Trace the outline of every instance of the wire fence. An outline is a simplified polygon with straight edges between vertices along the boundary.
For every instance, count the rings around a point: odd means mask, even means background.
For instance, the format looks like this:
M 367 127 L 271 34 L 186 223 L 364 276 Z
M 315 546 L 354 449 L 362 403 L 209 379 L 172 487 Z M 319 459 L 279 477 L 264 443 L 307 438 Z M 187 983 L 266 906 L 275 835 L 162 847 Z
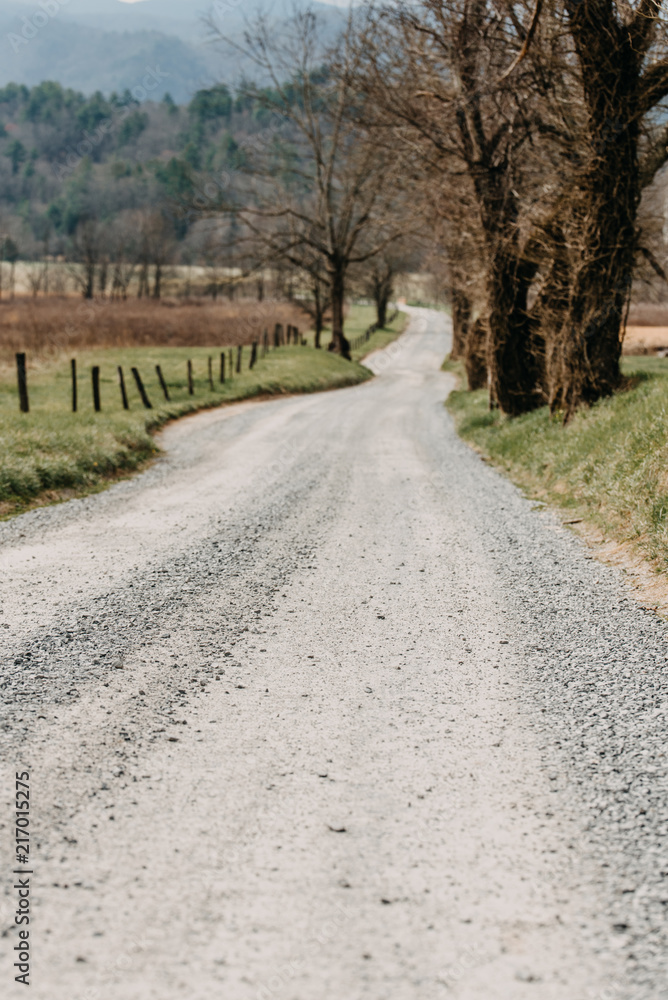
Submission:
M 246 369 L 252 370 L 260 358 L 266 357 L 270 351 L 286 346 L 311 346 L 298 327 L 290 324 L 275 323 L 272 334 L 266 328 L 262 336 L 248 344 L 222 350 L 217 358 L 213 355 L 208 356 L 206 384 L 210 393 L 229 382 Z M 26 352 L 16 353 L 17 383 L 19 408 L 22 413 L 30 413 Z M 70 362 L 71 396 L 71 410 L 76 414 L 79 410 L 81 382 L 78 375 L 77 360 L 73 357 Z M 149 396 L 144 379 L 138 368 L 133 366 L 130 371 L 142 405 L 145 409 L 154 409 L 154 403 Z M 102 412 L 102 406 L 100 365 L 91 367 L 91 386 L 94 412 Z M 121 404 L 124 411 L 131 408 L 123 365 L 117 365 L 116 371 Z M 160 364 L 154 366 L 159 391 L 167 403 L 171 401 L 170 387 Z M 368 343 L 373 335 L 381 327 L 374 322 L 362 334 L 350 342 L 351 350 L 356 350 Z M 188 395 L 194 396 L 197 392 L 192 360 L 186 360 L 186 382 Z M 398 314 L 397 310 L 387 319 L 386 326 L 390 325 Z

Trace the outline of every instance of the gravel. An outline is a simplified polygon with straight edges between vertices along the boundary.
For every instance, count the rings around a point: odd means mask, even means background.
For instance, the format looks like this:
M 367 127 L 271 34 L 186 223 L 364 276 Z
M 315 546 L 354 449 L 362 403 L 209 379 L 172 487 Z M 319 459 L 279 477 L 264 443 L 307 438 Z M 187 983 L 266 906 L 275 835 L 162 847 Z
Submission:
M 464 998 L 468 1000 L 661 1000 L 668 997 L 666 743 L 668 696 L 666 624 L 632 600 L 619 573 L 596 562 L 554 513 L 537 508 L 458 440 L 442 403 L 453 380 L 438 369 L 449 340 L 443 315 L 414 309 L 410 329 L 398 342 L 368 360 L 378 379 L 337 393 L 239 405 L 183 419 L 163 432 L 164 457 L 147 473 L 90 498 L 36 511 L 0 525 L 2 560 L 2 836 L 10 836 L 12 772 L 30 767 L 35 857 L 33 994 L 39 998 L 236 1000 Z M 0 952 L 10 984 L 14 898 L 8 884 L 0 901 Z

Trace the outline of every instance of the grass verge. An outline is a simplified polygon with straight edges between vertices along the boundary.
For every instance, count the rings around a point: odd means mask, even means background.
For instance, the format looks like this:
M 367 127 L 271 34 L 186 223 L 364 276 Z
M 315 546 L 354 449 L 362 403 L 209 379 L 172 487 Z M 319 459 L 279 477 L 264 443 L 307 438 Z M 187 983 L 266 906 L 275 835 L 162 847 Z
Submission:
M 663 573 L 668 571 L 668 359 L 629 357 L 623 359 L 623 369 L 629 380 L 629 389 L 580 412 L 566 427 L 545 408 L 511 420 L 488 408 L 486 392 L 453 391 L 447 403 L 460 435 L 503 471 L 529 495 L 565 509 L 573 522 L 581 518 L 595 526 L 604 538 L 630 544 Z M 461 374 L 461 366 L 449 364 L 448 369 Z

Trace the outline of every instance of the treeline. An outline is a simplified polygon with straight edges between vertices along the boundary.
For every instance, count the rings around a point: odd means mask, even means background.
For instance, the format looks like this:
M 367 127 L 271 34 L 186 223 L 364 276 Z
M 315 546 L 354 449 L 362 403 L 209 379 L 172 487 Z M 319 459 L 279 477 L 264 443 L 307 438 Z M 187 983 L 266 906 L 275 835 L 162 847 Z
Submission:
M 169 95 L 140 103 L 128 92 L 105 97 L 99 93 L 88 97 L 50 81 L 31 88 L 12 84 L 0 89 L 0 238 L 8 241 L 3 259 L 10 260 L 14 252 L 29 260 L 46 255 L 69 256 L 77 249 L 77 232 L 82 224 L 123 222 L 120 228 L 137 230 L 136 213 L 161 215 L 172 242 L 182 246 L 184 260 L 202 256 L 202 235 L 193 237 L 191 228 L 197 217 L 191 212 L 171 212 L 171 204 L 184 205 L 195 198 L 197 174 L 226 176 L 245 165 L 244 145 L 267 126 L 269 117 L 261 102 L 237 95 L 221 84 L 198 92 L 187 106 L 178 107 Z
M 167 93 L 161 100 L 139 102 L 130 93 L 86 97 L 51 82 L 30 89 L 12 84 L 0 91 L 0 258 L 10 265 L 9 286 L 13 290 L 15 265 L 20 258 L 35 264 L 25 270 L 33 295 L 57 288 L 48 264 L 53 258 L 71 265 L 67 273 L 87 300 L 98 296 L 125 299 L 131 294 L 161 298 L 166 270 L 174 264 L 203 266 L 210 295 L 252 287 L 260 301 L 266 293 L 299 300 L 315 324 L 317 347 L 327 318 L 333 322 L 332 348 L 349 357 L 349 344 L 343 335 L 344 301 L 352 288 L 376 301 L 378 326 L 384 326 L 396 272 L 418 264 L 420 254 L 396 247 L 404 232 L 394 197 L 390 156 L 360 139 L 359 129 L 348 119 L 352 90 L 337 74 L 317 40 L 316 23 L 311 14 L 300 14 L 287 30 L 296 32 L 293 42 L 311 42 L 300 52 L 282 48 L 274 73 L 258 62 L 260 76 L 273 78 L 272 87 L 245 82 L 233 93 L 223 84 L 197 92 L 186 107 L 178 107 Z M 275 53 L 277 40 L 267 38 L 266 53 Z

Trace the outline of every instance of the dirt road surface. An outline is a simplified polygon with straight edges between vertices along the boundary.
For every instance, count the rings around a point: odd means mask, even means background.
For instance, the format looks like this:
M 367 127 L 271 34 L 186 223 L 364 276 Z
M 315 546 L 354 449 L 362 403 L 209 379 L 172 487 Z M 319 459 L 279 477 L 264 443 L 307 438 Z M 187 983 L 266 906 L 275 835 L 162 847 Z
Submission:
M 668 785 L 666 780 L 667 634 L 664 623 L 632 601 L 618 573 L 597 563 L 551 512 L 540 511 L 457 439 L 443 404 L 453 378 L 439 370 L 450 339 L 444 315 L 415 309 L 406 335 L 369 361 L 379 376 L 369 384 L 333 393 L 243 404 L 186 418 L 163 432 L 164 457 L 144 474 L 96 496 L 24 515 L 0 526 L 3 717 L 0 744 L 4 894 L 0 897 L 2 997 L 26 995 L 13 980 L 16 893 L 12 886 L 14 772 L 31 773 L 31 996 L 40 1000 L 383 1000 L 659 1000 L 668 996 L 666 958 Z

